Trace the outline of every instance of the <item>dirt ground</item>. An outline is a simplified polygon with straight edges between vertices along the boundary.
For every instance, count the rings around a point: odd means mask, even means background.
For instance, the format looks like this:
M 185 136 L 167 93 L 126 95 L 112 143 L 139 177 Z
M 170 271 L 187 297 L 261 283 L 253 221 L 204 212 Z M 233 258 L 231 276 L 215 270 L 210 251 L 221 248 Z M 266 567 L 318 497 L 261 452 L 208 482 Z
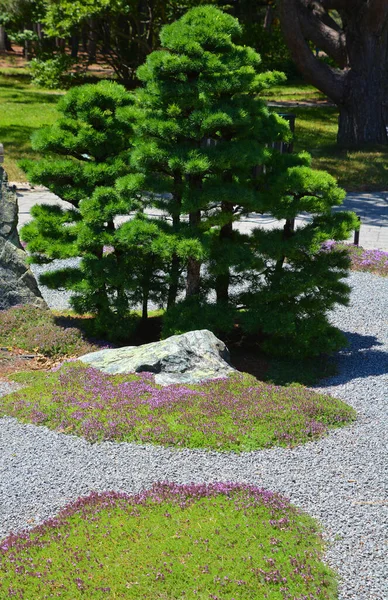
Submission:
M 57 365 L 61 361 L 50 359 L 41 355 L 31 354 L 22 350 L 12 350 L 5 348 L 0 348 L 0 380 L 7 380 L 7 376 L 20 371 L 44 370 L 48 370 Z
M 90 73 L 92 75 L 111 77 L 115 74 L 112 68 L 104 62 L 104 58 L 101 56 L 97 56 L 97 63 L 93 64 L 88 64 L 87 54 L 83 52 L 79 52 L 79 59 L 80 69 L 84 72 Z M 14 45 L 13 50 L 0 53 L 0 68 L 25 69 L 27 66 L 27 62 L 24 56 L 22 47 Z

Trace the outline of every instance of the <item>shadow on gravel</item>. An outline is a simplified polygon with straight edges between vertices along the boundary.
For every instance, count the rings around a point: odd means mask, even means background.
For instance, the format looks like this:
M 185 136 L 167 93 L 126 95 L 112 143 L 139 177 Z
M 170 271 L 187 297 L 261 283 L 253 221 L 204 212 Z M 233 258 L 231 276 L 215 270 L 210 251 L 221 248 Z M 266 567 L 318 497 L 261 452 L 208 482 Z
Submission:
M 349 346 L 338 354 L 338 359 L 337 366 L 339 374 L 319 382 L 319 387 L 330 386 L 334 384 L 343 384 L 357 378 L 363 378 L 388 374 L 388 351 L 378 349 L 379 346 L 385 347 L 375 336 L 362 335 L 357 333 L 349 332 L 343 332 L 349 341 Z

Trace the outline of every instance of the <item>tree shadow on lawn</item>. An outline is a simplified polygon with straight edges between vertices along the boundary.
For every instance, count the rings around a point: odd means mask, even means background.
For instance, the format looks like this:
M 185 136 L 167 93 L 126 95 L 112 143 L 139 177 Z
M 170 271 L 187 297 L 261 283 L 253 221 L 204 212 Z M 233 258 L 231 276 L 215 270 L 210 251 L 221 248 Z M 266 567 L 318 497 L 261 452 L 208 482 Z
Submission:
M 11 93 L 3 94 L 4 101 L 8 101 L 14 104 L 57 104 L 58 100 L 63 96 L 63 93 L 49 93 L 45 91 L 39 92 L 22 89 Z

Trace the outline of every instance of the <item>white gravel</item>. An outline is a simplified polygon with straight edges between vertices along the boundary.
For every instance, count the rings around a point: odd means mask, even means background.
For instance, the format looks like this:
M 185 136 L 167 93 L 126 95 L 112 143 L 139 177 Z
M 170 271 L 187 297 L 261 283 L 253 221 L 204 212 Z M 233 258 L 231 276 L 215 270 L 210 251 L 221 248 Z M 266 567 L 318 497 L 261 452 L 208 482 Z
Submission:
M 387 550 L 384 546 L 384 534 L 388 521 L 386 444 L 387 440 L 388 352 L 387 320 L 388 312 L 388 279 L 365 273 L 353 273 L 350 279 L 353 289 L 351 307 L 337 309 L 332 316 L 333 322 L 346 332 L 351 342 L 350 348 L 339 355 L 339 375 L 325 382 L 321 389 L 346 401 L 358 411 L 359 418 L 354 425 L 331 432 L 327 437 L 291 450 L 277 448 L 238 455 L 188 450 L 179 451 L 160 447 L 110 442 L 92 445 L 80 438 L 57 433 L 42 427 L 19 424 L 15 419 L 7 418 L 0 420 L 0 539 L 10 532 L 29 527 L 53 515 L 69 501 L 95 490 L 117 490 L 133 492 L 149 487 L 155 481 L 167 480 L 181 483 L 220 481 L 250 482 L 285 495 L 295 504 L 321 521 L 328 542 L 327 561 L 337 570 L 340 580 L 339 600 L 387 600 L 386 561 Z M 10 385 L 0 383 L 0 395 L 9 392 Z

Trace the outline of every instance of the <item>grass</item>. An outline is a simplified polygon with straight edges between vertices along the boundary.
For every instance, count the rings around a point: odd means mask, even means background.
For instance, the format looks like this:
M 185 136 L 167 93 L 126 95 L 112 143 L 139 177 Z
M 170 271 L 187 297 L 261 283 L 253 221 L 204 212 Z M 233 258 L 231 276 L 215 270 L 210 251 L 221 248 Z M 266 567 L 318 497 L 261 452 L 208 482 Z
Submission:
M 3 144 L 5 157 L 4 166 L 10 181 L 26 181 L 25 173 L 18 167 L 17 162 L 22 158 L 37 159 L 41 156 L 32 150 L 30 140 L 32 133 L 43 126 L 53 123 L 57 117 L 56 103 L 63 93 L 44 90 L 34 87 L 29 83 L 30 77 L 19 69 L 0 69 L 0 110 L 1 114 L 0 125 L 0 140 Z
M 194 385 L 172 385 L 164 387 L 155 385 L 152 374 L 109 375 L 78 362 L 62 364 L 57 371 L 16 374 L 11 377 L 27 387 L 0 398 L 0 416 L 12 416 L 24 422 L 47 426 L 52 429 L 85 437 L 89 442 L 114 441 L 158 444 L 168 446 L 238 452 L 278 446 L 294 446 L 322 436 L 331 428 L 345 425 L 355 418 L 355 411 L 341 401 L 298 385 L 283 387 L 261 382 L 248 374 L 236 373 L 225 379 L 219 379 Z
M 285 104 L 276 107 L 277 112 L 288 112 L 296 115 L 294 148 L 296 152 L 306 150 L 312 154 L 312 168 L 326 170 L 338 180 L 339 185 L 349 191 L 363 191 L 384 190 L 388 189 L 388 146 L 377 147 L 362 151 L 339 150 L 336 144 L 336 139 L 338 127 L 338 108 L 319 103 L 326 97 L 311 86 L 301 83 L 292 83 L 270 89 L 263 94 L 269 102 L 274 101 Z M 286 104 L 300 101 L 317 102 L 316 106 L 290 106 Z
M 9 537 L 0 544 L 0 593 L 2 598 L 14 596 L 21 599 L 58 597 L 69 600 L 114 598 L 118 599 L 171 600 L 184 598 L 188 600 L 255 600 L 259 598 L 271 600 L 295 599 L 333 600 L 337 597 L 334 573 L 321 562 L 323 546 L 318 527 L 311 518 L 297 510 L 280 496 L 251 486 L 217 483 L 182 486 L 171 484 L 157 484 L 148 492 L 135 496 L 116 493 L 91 494 L 66 507 L 57 517 L 28 532 Z
M 327 101 L 327 97 L 316 88 L 302 81 L 295 81 L 291 80 L 284 85 L 274 86 L 264 91 L 262 94 L 268 101 L 281 102 L 281 101 L 288 102 L 308 102 Z

